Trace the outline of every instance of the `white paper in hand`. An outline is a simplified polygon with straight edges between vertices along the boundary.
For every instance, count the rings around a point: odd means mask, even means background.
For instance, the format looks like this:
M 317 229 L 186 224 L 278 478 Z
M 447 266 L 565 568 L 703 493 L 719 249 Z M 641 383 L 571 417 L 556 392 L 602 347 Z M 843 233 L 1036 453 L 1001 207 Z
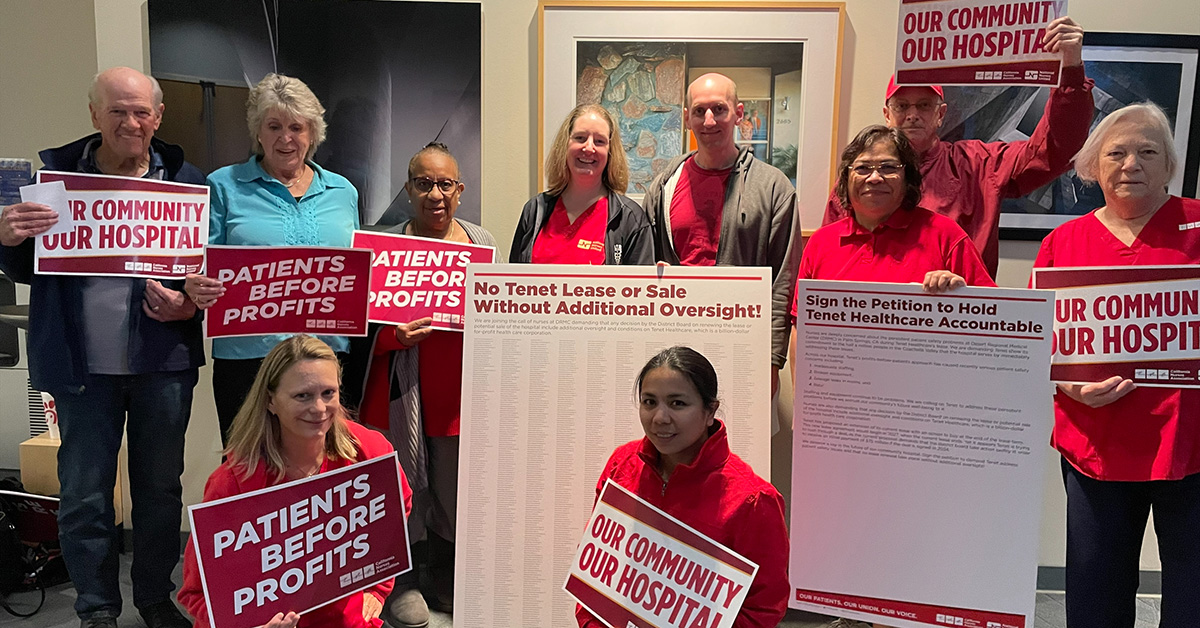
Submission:
M 72 217 L 69 210 L 65 185 L 63 181 L 52 182 L 28 185 L 19 188 L 22 202 L 36 203 L 48 206 L 58 214 L 58 222 L 42 235 L 69 233 L 74 230 Z

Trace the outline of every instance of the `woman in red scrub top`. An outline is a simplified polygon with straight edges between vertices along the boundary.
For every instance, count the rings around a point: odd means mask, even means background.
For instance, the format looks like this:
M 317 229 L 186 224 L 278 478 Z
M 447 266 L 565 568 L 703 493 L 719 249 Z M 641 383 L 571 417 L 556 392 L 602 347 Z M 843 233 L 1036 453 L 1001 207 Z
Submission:
M 524 263 L 637 265 L 654 263 L 653 245 L 648 217 L 640 206 L 624 195 L 629 180 L 629 170 L 619 131 L 608 111 L 599 105 L 580 105 L 571 111 L 560 127 L 546 161 L 545 170 L 549 188 L 525 204 L 510 248 L 510 261 Z
M 966 285 L 994 287 L 994 283 L 970 238 L 955 221 L 920 207 L 921 189 L 920 160 L 902 130 L 876 125 L 862 130 L 842 153 L 836 192 L 843 207 L 851 208 L 850 216 L 816 230 L 805 246 L 797 279 L 808 279 L 908 283 L 921 283 L 928 293 L 943 292 Z M 840 618 L 834 626 L 850 626 L 856 624 Z M 793 301 L 792 318 L 796 317 L 797 303 Z
M 1162 567 L 1160 628 L 1179 628 L 1200 623 L 1200 390 L 1139 386 L 1119 375 L 1088 384 L 1060 384 L 1054 397 L 1055 423 L 1051 444 L 1059 450 L 1067 496 L 1066 607 L 1069 628 L 1129 628 L 1134 625 L 1141 545 L 1149 514 L 1153 511 Z M 1055 229 L 1043 242 L 1034 267 L 1193 265 L 1200 261 L 1200 202 L 1168 195 L 1167 186 L 1179 166 L 1169 122 L 1159 107 L 1148 103 L 1128 106 L 1108 115 L 1093 131 L 1074 161 L 1081 179 L 1100 184 L 1106 205 Z
M 408 522 L 411 541 L 428 540 L 429 605 L 417 588 L 418 569 L 398 577 L 397 593 L 388 599 L 384 614 L 392 628 L 421 628 L 429 619 L 428 606 L 446 614 L 453 610 L 454 564 L 463 333 L 432 329 L 432 318 L 426 317 L 398 326 L 372 326 L 374 341 L 370 352 L 356 350 L 354 358 L 370 363 L 354 370 L 367 373 L 359 413 L 361 422 L 382 429 L 393 441 L 414 492 L 413 513 Z M 458 163 L 444 144 L 431 142 L 410 160 L 406 186 L 413 218 L 387 230 L 392 233 L 495 247 L 494 237 L 482 227 L 454 217 L 465 186 L 461 181 Z

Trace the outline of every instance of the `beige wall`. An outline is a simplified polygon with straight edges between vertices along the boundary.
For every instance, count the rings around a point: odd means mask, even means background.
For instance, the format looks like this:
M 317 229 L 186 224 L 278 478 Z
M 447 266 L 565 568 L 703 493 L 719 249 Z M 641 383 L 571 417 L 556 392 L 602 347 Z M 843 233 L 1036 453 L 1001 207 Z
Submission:
M 84 95 L 89 78 L 99 69 L 119 64 L 149 69 L 144 0 L 3 0 L 0 4 L 0 40 L 6 52 L 0 76 L 0 155 L 34 158 L 38 149 L 62 144 L 90 131 Z M 537 0 L 483 0 L 483 164 L 483 223 L 505 248 L 524 201 L 535 192 L 537 93 Z M 844 77 L 838 136 L 843 144 L 851 132 L 881 120 L 881 93 L 891 71 L 899 2 L 895 0 L 848 0 Z M 1076 0 L 1071 7 L 1072 16 L 1088 30 L 1200 34 L 1200 14 L 1191 0 L 1176 0 L 1142 3 L 1135 8 L 1126 0 Z M 207 367 L 199 384 L 188 439 L 185 498 L 189 503 L 199 500 L 206 475 L 219 461 L 215 414 Z M 1042 564 L 1062 565 L 1063 506 L 1056 465 L 1049 465 L 1045 484 L 1046 506 L 1043 527 Z M 1001 249 L 1000 284 L 1024 287 L 1037 246 L 1025 243 L 1005 243 Z M 1154 545 L 1147 546 L 1142 566 L 1157 569 Z

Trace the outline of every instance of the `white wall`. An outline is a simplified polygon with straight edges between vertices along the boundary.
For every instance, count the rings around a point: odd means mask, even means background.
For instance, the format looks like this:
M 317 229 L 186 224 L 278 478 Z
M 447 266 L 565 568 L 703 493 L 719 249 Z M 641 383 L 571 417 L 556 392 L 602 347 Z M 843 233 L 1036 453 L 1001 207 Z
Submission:
M 121 64 L 149 70 L 144 0 L 4 0 L 0 5 L 0 39 L 7 53 L 0 68 L 0 155 L 34 158 L 37 149 L 62 144 L 89 131 L 85 94 L 88 79 L 99 69 Z M 537 0 L 483 0 L 483 222 L 505 249 L 524 201 L 535 192 L 537 93 Z M 891 71 L 899 3 L 895 0 L 848 0 L 843 66 L 845 74 L 837 135 L 842 143 L 857 129 L 881 121 L 882 93 Z M 1192 0 L 1171 0 L 1132 4 L 1127 0 L 1075 0 L 1070 13 L 1085 28 L 1096 31 L 1200 34 L 1200 14 Z M 185 499 L 190 503 L 200 498 L 205 477 L 218 461 L 216 419 L 207 367 L 201 373 L 188 439 Z M 1041 562 L 1046 565 L 1063 565 L 1063 498 L 1056 463 L 1049 465 L 1045 483 L 1046 509 L 1043 525 Z M 1000 284 L 1008 286 L 1025 286 L 1036 247 L 1027 243 L 1001 243 Z M 1143 568 L 1157 569 L 1156 547 L 1149 545 L 1144 553 Z

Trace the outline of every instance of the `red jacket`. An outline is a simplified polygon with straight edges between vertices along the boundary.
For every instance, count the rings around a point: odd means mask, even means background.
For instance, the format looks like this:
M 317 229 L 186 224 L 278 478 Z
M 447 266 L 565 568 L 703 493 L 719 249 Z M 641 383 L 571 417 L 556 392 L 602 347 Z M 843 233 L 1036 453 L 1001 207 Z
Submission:
M 998 233 L 1002 199 L 1023 196 L 1050 182 L 1071 167 L 1072 160 L 1088 136 L 1093 115 L 1092 81 L 1086 78 L 1082 66 L 1062 68 L 1061 86 L 1052 90 L 1043 114 L 1029 140 L 1024 141 L 984 143 L 978 140 L 963 140 L 951 143 L 939 141 L 923 155 L 920 169 L 923 176 L 921 206 L 954 219 L 972 239 L 991 275 L 995 277 L 998 265 Z M 833 193 L 828 201 L 823 225 L 827 225 L 848 215 Z
M 716 420 L 715 429 L 692 464 L 678 466 L 666 483 L 657 470 L 659 454 L 647 438 L 622 445 L 612 454 L 597 484 L 597 496 L 609 478 L 652 504 L 758 565 L 759 569 L 733 626 L 737 628 L 774 628 L 786 614 L 790 585 L 788 577 L 789 541 L 784 516 L 783 498 L 774 487 L 754 473 L 750 466 L 730 451 L 724 424 Z M 577 621 L 582 628 L 604 628 L 602 623 L 581 607 L 576 610 Z
M 266 468 L 266 464 L 260 464 L 249 478 L 225 461 L 211 474 L 206 484 L 203 501 L 208 502 L 245 493 L 280 484 Z M 298 628 L 310 627 L 375 628 L 382 626 L 382 620 L 364 621 L 362 614 L 362 595 L 352 595 L 305 614 L 301 617 Z M 179 601 L 195 619 L 195 628 L 207 628 L 211 625 L 200 576 L 193 543 L 189 541 L 186 545 L 183 575 L 183 584 L 177 596 Z M 353 422 L 347 422 L 350 432 L 358 444 L 359 454 L 354 461 L 328 460 L 322 464 L 321 473 L 391 453 L 393 449 L 383 435 Z M 393 580 L 388 580 L 366 590 L 364 594 L 374 595 L 382 604 L 393 588 Z M 401 485 L 406 516 L 411 510 L 412 493 L 401 469 Z M 278 609 L 283 613 L 297 609 Z

